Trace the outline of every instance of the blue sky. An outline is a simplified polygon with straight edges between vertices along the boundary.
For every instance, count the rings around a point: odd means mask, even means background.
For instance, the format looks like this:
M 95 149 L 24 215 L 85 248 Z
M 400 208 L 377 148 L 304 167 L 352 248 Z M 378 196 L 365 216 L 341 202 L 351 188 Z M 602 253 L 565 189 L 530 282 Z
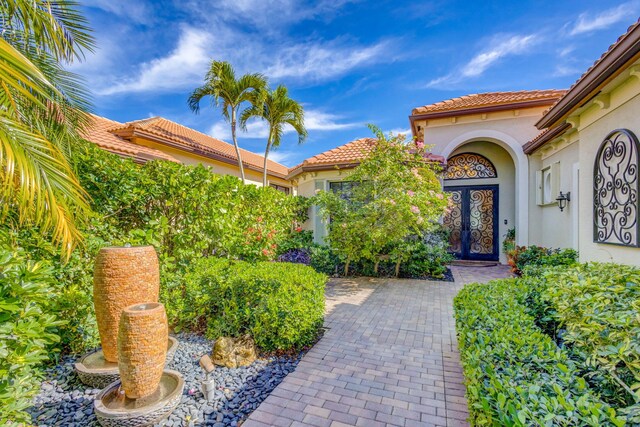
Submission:
M 210 59 L 231 61 L 238 73 L 261 72 L 267 76 L 272 86 L 285 83 L 293 98 L 304 104 L 309 138 L 300 146 L 291 132 L 271 158 L 291 167 L 307 157 L 370 134 L 365 124 L 374 123 L 385 131 L 404 132 L 409 129 L 408 118 L 411 108 L 470 93 L 509 90 L 567 88 L 637 19 L 640 11 L 640 0 L 625 2 L 579 0 L 575 1 L 378 1 L 322 0 L 311 2 L 288 0 L 90 0 L 82 3 L 97 37 L 98 50 L 71 68 L 85 77 L 94 95 L 95 113 L 122 122 L 159 115 L 228 141 L 230 129 L 216 109 L 203 108 L 198 116 L 191 113 L 185 102 L 191 90 L 201 84 Z M 239 140 L 241 148 L 262 153 L 265 142 L 265 125 L 255 121 Z

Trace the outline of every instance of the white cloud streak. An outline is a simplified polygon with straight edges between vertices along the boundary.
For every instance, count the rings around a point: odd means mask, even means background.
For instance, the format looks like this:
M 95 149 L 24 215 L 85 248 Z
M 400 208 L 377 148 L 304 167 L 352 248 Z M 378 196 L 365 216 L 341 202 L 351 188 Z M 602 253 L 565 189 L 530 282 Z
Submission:
M 632 1 L 620 5 L 616 7 L 605 10 L 595 15 L 588 13 L 582 13 L 579 17 L 569 35 L 576 35 L 604 29 L 609 27 L 630 17 L 637 15 L 639 7 L 639 1 Z
M 109 95 L 126 92 L 165 91 L 171 91 L 186 87 L 191 87 L 201 81 L 205 72 L 209 59 L 207 49 L 211 42 L 211 37 L 207 34 L 190 27 L 183 27 L 177 46 L 165 57 L 154 59 L 141 65 L 136 76 L 130 77 L 98 90 L 99 95 Z
M 360 126 L 360 123 L 350 122 L 344 122 L 340 116 L 316 110 L 307 110 L 305 113 L 305 126 L 308 131 L 315 131 L 319 132 L 351 129 Z M 238 131 L 238 138 L 259 139 L 266 139 L 268 136 L 268 125 L 263 121 L 256 119 L 247 123 L 247 132 Z M 218 121 L 212 125 L 207 134 L 224 141 L 231 141 L 231 136 L 230 125 L 224 121 Z M 292 128 L 288 126 L 284 129 L 285 134 L 295 132 Z
M 491 67 L 503 58 L 524 53 L 535 44 L 539 42 L 540 38 L 537 34 L 531 34 L 527 35 L 496 36 L 488 49 L 487 49 L 475 56 L 468 62 L 458 70 L 446 75 L 430 81 L 426 87 L 436 87 L 448 84 L 455 84 L 467 79 L 477 77 L 483 74 Z

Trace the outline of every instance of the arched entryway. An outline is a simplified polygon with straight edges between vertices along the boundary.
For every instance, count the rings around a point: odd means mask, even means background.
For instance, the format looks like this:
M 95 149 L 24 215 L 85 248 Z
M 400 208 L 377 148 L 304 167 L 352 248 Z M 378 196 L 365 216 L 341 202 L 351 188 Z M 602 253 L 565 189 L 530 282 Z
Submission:
M 448 155 L 443 184 L 446 191 L 451 195 L 452 205 L 444 220 L 444 224 L 450 231 L 451 250 L 459 259 L 496 261 L 505 256 L 500 251 L 502 241 L 507 230 L 516 226 L 516 166 L 510 153 L 500 145 L 488 140 L 477 140 L 461 144 Z

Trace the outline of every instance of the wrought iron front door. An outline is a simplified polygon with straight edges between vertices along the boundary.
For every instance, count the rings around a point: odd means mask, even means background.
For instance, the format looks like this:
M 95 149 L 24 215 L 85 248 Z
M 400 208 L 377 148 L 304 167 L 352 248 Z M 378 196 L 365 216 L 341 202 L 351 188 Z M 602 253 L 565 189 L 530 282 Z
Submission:
M 498 186 L 465 186 L 445 187 L 445 191 L 451 195 L 451 205 L 449 210 L 443 218 L 443 223 L 450 233 L 450 250 L 457 258 L 473 260 L 498 260 Z

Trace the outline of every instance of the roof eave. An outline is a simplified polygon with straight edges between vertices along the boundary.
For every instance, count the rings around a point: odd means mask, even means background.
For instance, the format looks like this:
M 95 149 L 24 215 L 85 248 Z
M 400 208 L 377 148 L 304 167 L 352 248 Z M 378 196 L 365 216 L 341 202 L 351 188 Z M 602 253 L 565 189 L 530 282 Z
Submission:
M 563 123 L 550 131 L 537 140 L 533 140 L 528 142 L 523 146 L 523 150 L 525 154 L 530 155 L 543 146 L 554 139 L 566 132 L 572 126 L 568 123 Z
M 636 26 L 631 32 L 589 71 L 577 81 L 575 85 L 535 124 L 540 129 L 548 128 L 564 120 L 573 112 L 580 107 L 584 100 L 589 100 L 608 83 L 622 72 L 626 64 L 640 58 L 640 26 Z
M 219 153 L 207 150 L 200 150 L 196 148 L 186 146 L 183 144 L 176 143 L 167 138 L 163 138 L 150 132 L 136 128 L 131 127 L 112 131 L 112 133 L 123 138 L 128 139 L 135 137 L 138 137 L 151 140 L 178 150 L 195 154 L 232 165 L 238 165 L 237 159 L 229 157 Z M 287 175 L 279 173 L 269 169 L 267 169 L 267 175 L 283 179 L 287 179 Z M 243 166 L 248 169 L 262 173 L 263 169 L 249 164 L 243 161 Z
M 409 116 L 411 124 L 416 120 L 444 118 L 457 116 L 479 114 L 501 111 L 505 111 L 517 109 L 540 107 L 544 106 L 551 105 L 559 98 L 555 97 L 553 98 L 549 98 L 526 101 L 484 106 L 464 109 L 460 109 L 422 113 L 414 113 Z
M 290 180 L 299 175 L 303 173 L 310 172 L 324 171 L 333 170 L 352 169 L 358 166 L 361 162 L 350 162 L 346 163 L 331 163 L 315 165 L 304 165 L 298 166 L 293 168 L 286 178 Z

